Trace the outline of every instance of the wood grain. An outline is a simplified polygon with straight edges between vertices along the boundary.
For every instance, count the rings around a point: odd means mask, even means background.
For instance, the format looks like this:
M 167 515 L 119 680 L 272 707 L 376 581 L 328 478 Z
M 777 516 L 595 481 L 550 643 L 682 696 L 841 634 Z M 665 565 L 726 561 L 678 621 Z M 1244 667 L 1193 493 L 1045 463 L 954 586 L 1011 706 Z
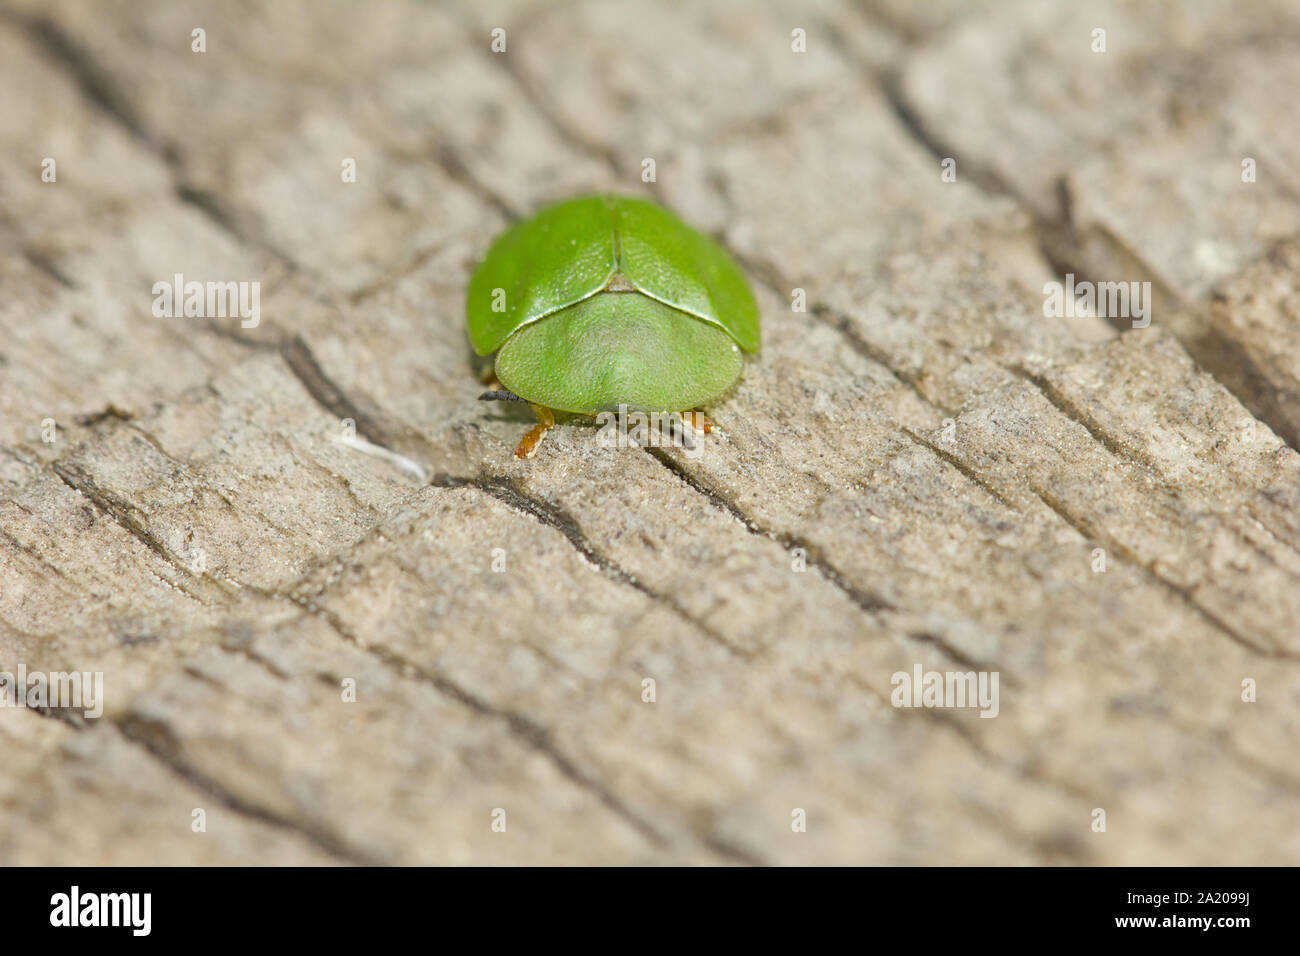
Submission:
M 1296 335 L 1300 139 L 1293 119 L 1300 25 L 1293 4 L 847 3 L 234 3 L 8 0 L 0 12 L 0 334 L 0 669 L 103 672 L 105 715 L 0 708 L 0 863 L 1204 864 L 1300 862 L 1300 385 Z M 761 306 L 765 345 L 735 391 L 706 411 L 720 425 L 701 450 L 601 448 L 590 425 L 562 423 L 527 464 L 512 458 L 528 410 L 476 401 L 481 388 L 462 322 L 467 275 L 496 231 L 551 199 L 607 188 L 651 196 L 721 239 L 746 266 Z M 1151 281 L 1153 322 L 1044 317 L 1044 286 L 1068 272 L 1092 281 Z M 179 273 L 201 281 L 260 281 L 261 319 L 154 317 L 151 287 Z M 892 675 L 914 669 L 1000 674 L 999 713 L 892 706 Z M 426 480 L 340 439 L 350 432 L 416 463 Z M 506 29 L 507 52 L 490 52 L 492 28 Z M 1258 181 L 1241 181 L 1242 158 L 1257 159 Z M 1107 53 L 1090 50 L 1094 27 L 1107 29 Z

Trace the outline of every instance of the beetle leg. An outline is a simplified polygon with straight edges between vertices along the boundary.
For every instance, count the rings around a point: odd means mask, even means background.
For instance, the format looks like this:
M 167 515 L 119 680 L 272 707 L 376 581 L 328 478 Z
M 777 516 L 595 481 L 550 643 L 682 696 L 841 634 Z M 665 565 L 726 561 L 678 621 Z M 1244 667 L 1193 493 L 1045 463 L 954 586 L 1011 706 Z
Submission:
M 542 406 L 530 403 L 530 407 L 539 420 L 537 424 L 522 438 L 514 452 L 516 458 L 527 459 L 532 457 L 546 432 L 555 426 L 555 421 L 551 410 Z
M 508 401 L 529 404 L 526 400 L 503 388 L 498 389 L 482 393 L 477 399 L 481 401 Z
M 488 364 L 481 369 L 478 377 L 481 384 L 495 388 L 500 387 L 500 383 L 495 373 L 495 369 L 493 364 Z
M 681 416 L 690 426 L 707 434 L 711 433 L 714 426 L 713 422 L 702 413 L 697 411 L 682 411 Z

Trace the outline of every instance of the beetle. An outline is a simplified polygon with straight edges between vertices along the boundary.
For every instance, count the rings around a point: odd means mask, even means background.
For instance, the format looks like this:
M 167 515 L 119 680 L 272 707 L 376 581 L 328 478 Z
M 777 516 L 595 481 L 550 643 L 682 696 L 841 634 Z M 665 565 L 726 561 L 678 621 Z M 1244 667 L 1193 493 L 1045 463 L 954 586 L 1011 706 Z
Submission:
M 554 422 L 554 411 L 588 415 L 625 408 L 650 413 L 677 413 L 707 433 L 712 424 L 694 409 L 726 392 L 740 376 L 745 354 L 760 349 L 758 307 L 743 271 L 722 246 L 652 201 L 622 196 L 592 195 L 559 202 L 510 227 L 494 241 L 469 281 L 466 305 L 468 332 L 473 349 L 482 357 L 496 352 L 492 372 L 506 391 L 487 392 L 482 398 L 506 398 L 528 402 L 539 420 L 514 450 L 517 458 L 530 458 Z

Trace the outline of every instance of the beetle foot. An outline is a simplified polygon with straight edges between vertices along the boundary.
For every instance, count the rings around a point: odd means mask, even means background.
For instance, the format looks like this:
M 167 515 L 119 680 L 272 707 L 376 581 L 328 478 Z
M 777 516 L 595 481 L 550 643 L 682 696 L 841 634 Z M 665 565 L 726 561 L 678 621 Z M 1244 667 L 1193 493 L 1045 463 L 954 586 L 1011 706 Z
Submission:
M 535 453 L 546 432 L 555 426 L 554 416 L 550 410 L 542 406 L 529 404 L 539 421 L 520 441 L 514 452 L 515 457 L 522 460 L 531 458 Z
M 697 411 L 686 411 L 681 413 L 682 419 L 692 427 L 703 432 L 706 435 L 710 434 L 714 427 L 714 423 L 702 413 Z

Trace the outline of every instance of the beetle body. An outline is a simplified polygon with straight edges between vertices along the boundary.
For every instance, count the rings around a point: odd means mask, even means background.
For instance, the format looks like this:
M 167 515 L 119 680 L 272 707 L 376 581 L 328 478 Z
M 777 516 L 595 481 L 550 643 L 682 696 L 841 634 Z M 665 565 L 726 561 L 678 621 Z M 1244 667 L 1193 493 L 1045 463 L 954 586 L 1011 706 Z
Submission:
M 466 303 L 470 341 L 480 356 L 496 352 L 494 374 L 508 391 L 533 405 L 545 424 L 551 410 L 590 415 L 624 406 L 648 412 L 683 412 L 719 396 L 735 382 L 743 366 L 743 352 L 759 349 L 758 309 L 742 271 L 720 245 L 689 227 L 663 208 L 644 200 L 610 196 L 590 196 L 559 203 L 510 228 L 495 241 L 471 279 Z M 537 440 L 517 451 L 526 458 Z

